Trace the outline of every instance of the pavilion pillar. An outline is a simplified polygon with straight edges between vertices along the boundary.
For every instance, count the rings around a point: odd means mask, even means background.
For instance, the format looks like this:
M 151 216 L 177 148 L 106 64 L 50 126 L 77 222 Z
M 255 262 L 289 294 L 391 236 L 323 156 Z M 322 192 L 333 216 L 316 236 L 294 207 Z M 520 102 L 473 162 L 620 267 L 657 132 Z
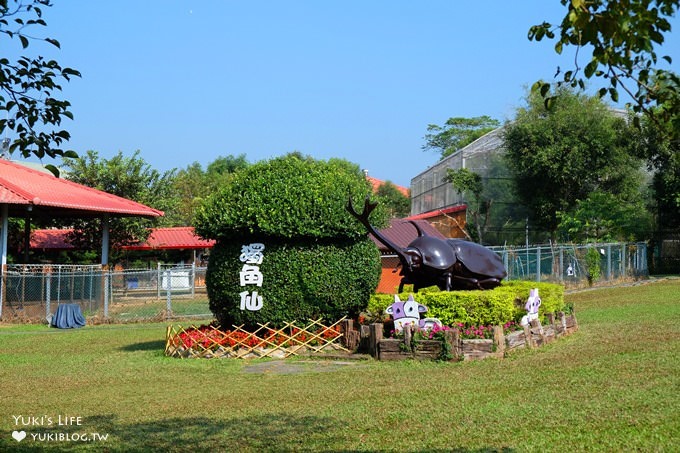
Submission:
M 103 267 L 107 267 L 109 258 L 109 234 L 110 230 L 109 219 L 109 215 L 106 213 L 102 219 L 102 244 L 101 263 Z
M 0 319 L 2 316 L 2 311 L 5 299 L 6 289 L 6 276 L 8 240 L 8 220 L 9 216 L 8 211 L 8 204 L 2 204 L 0 211 L 0 256 Z

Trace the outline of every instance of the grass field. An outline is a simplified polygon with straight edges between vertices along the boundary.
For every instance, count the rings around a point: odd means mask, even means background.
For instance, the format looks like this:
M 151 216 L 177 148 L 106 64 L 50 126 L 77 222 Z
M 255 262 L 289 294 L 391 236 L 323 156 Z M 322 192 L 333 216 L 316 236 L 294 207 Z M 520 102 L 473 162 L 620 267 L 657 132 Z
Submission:
M 86 451 L 424 451 L 570 451 L 581 450 L 624 451 L 679 451 L 680 439 L 680 278 L 637 286 L 591 290 L 567 295 L 567 299 L 576 303 L 580 331 L 537 350 L 516 352 L 503 359 L 457 363 L 379 362 L 370 360 L 347 363 L 288 361 L 183 360 L 163 357 L 165 324 L 102 325 L 64 331 L 36 325 L 0 326 L 0 451 Z M 26 432 L 20 443 L 11 435 Z

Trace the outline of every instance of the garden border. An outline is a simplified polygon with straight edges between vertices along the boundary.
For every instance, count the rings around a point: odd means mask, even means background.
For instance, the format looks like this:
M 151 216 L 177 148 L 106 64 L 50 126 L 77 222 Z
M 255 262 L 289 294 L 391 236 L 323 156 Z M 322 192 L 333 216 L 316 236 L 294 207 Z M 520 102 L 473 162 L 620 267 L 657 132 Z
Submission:
M 362 342 L 367 346 L 369 354 L 379 360 L 403 360 L 407 359 L 428 360 L 436 359 L 453 360 L 472 360 L 493 357 L 501 358 L 511 351 L 523 348 L 536 348 L 549 343 L 560 337 L 571 334 L 578 329 L 578 323 L 574 312 L 568 315 L 563 312 L 545 314 L 549 325 L 544 327 L 538 319 L 522 329 L 505 336 L 502 326 L 494 326 L 494 339 L 461 339 L 459 330 L 455 329 L 444 332 L 444 340 L 414 340 L 410 326 L 405 326 L 404 337 L 399 339 L 383 338 L 384 327 L 383 323 L 375 323 L 359 331 L 360 340 L 357 345 L 347 344 L 348 349 L 358 348 Z M 344 320 L 343 331 L 353 330 L 352 320 Z M 348 340 L 357 335 L 344 335 Z
M 260 325 L 256 332 L 249 332 L 241 326 L 234 326 L 235 331 L 227 333 L 209 325 L 202 329 L 192 326 L 186 329 L 179 325 L 167 327 L 165 355 L 180 358 L 238 358 L 245 359 L 266 357 L 279 359 L 302 355 L 331 358 L 340 355 L 344 359 L 365 351 L 378 360 L 441 360 L 454 361 L 484 359 L 490 357 L 502 358 L 510 351 L 523 348 L 536 348 L 549 343 L 560 337 L 571 334 L 579 328 L 575 314 L 547 314 L 548 325 L 544 327 L 539 320 L 535 320 L 521 330 L 505 335 L 502 326 L 493 326 L 494 339 L 462 339 L 458 329 L 442 331 L 442 339 L 419 340 L 414 338 L 413 331 L 409 325 L 405 325 L 403 338 L 383 338 L 384 323 L 354 326 L 354 320 L 343 318 L 329 326 L 322 325 L 321 320 L 312 320 L 302 328 L 291 322 L 278 329 L 270 328 L 268 324 Z M 224 343 L 228 336 L 238 334 L 238 338 L 231 338 L 231 345 Z M 194 335 L 187 344 L 186 337 Z M 334 335 L 326 335 L 330 331 Z

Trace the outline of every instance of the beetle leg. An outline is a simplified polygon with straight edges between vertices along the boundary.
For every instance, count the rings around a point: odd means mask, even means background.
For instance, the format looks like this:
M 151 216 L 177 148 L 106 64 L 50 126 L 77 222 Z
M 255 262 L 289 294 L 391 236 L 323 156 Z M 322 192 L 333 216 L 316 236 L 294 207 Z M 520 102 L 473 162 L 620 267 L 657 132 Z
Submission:
M 478 282 L 478 286 L 482 289 L 490 289 L 494 288 L 500 284 L 501 283 L 499 279 L 495 278 L 487 278 L 489 279 L 485 279 Z M 488 287 L 486 286 L 490 284 L 493 286 Z
M 482 289 L 480 286 L 479 281 L 475 278 L 471 278 L 454 275 L 454 279 L 458 281 L 464 282 L 466 286 L 474 288 Z
M 452 287 L 452 274 L 450 273 L 446 273 L 445 276 L 445 281 L 446 291 L 451 291 Z

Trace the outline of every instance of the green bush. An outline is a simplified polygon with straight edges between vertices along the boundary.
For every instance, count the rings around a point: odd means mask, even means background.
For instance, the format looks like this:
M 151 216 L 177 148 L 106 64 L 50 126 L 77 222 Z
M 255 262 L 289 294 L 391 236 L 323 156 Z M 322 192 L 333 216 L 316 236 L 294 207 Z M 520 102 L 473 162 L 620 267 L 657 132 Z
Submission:
M 283 157 L 258 163 L 236 173 L 231 181 L 202 204 L 196 219 L 196 231 L 200 236 L 217 240 L 210 257 L 206 278 L 210 307 L 220 324 L 228 328 L 233 324 L 251 327 L 266 323 L 277 326 L 290 321 L 322 317 L 328 321 L 334 321 L 345 315 L 354 316 L 366 305 L 380 278 L 380 259 L 378 249 L 368 237 L 364 228 L 345 208 L 349 196 L 361 203 L 371 188 L 358 166 L 342 160 L 319 161 L 294 153 Z M 241 246 L 259 242 L 265 245 L 258 269 L 262 276 L 262 287 L 249 284 L 242 286 L 239 277 L 245 263 L 240 260 Z M 240 293 L 245 291 L 251 296 L 255 290 L 262 298 L 262 308 L 256 311 L 242 310 Z M 375 210 L 371 221 L 378 225 L 384 224 L 384 211 Z
M 243 264 L 239 259 L 242 243 L 219 243 L 212 250 L 206 278 L 210 308 L 222 326 L 230 328 L 232 324 L 253 327 L 267 322 L 277 326 L 289 321 L 323 318 L 332 322 L 344 316 L 356 316 L 364 306 L 377 285 L 380 277 L 380 260 L 379 253 L 373 242 L 366 238 L 359 241 L 346 241 L 342 243 L 311 244 L 302 242 L 278 242 L 264 241 L 263 260 L 259 268 L 263 275 L 262 286 L 240 286 L 239 275 Z M 240 291 L 257 291 L 263 298 L 262 308 L 257 311 L 240 310 Z
M 563 310 L 565 306 L 564 299 L 564 289 L 562 285 L 518 280 L 504 282 L 498 287 L 492 290 L 458 291 L 435 291 L 428 289 L 418 292 L 415 296 L 416 301 L 428 307 L 426 316 L 438 318 L 443 324 L 451 326 L 460 323 L 468 325 L 497 325 L 512 321 L 518 321 L 526 313 L 524 306 L 532 288 L 538 288 L 541 301 L 539 314 L 542 318 L 544 314 Z M 370 300 L 367 310 L 374 312 L 383 312 L 394 300 L 394 295 L 374 294 Z M 409 293 L 403 293 L 399 295 L 401 300 L 407 300 Z
M 320 161 L 293 153 L 282 157 L 256 163 L 234 174 L 233 179 L 205 201 L 197 211 L 195 226 L 197 234 L 205 238 L 220 239 L 248 238 L 254 235 L 290 239 L 308 238 L 333 240 L 339 238 L 360 239 L 366 236 L 365 228 L 345 209 L 350 195 L 358 206 L 372 190 L 370 184 L 357 166 L 341 159 Z M 380 204 L 371 217 L 371 222 L 378 227 L 386 226 L 386 211 Z
M 586 263 L 587 275 L 588 282 L 591 287 L 594 282 L 600 279 L 601 273 L 601 257 L 596 247 L 590 247 L 587 251 L 585 259 Z

